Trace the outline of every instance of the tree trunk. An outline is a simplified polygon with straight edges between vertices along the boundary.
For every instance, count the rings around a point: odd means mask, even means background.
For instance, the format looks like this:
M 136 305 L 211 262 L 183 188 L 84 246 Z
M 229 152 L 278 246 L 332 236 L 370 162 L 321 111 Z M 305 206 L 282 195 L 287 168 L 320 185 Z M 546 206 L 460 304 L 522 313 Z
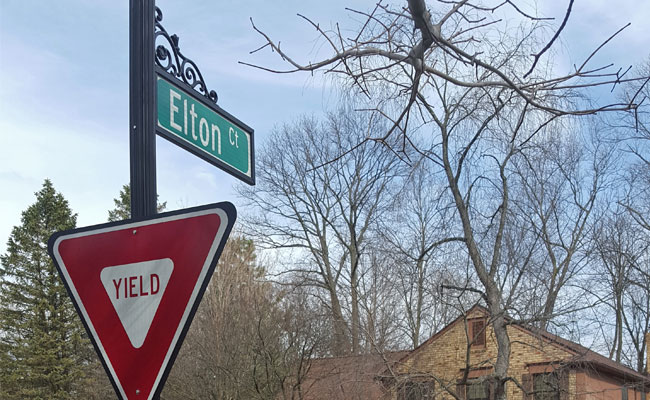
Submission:
M 417 263 L 418 271 L 417 297 L 416 310 L 415 323 L 413 335 L 413 348 L 419 347 L 419 339 L 421 327 L 422 319 L 422 311 L 424 292 L 424 261 L 420 258 Z
M 331 310 L 332 323 L 334 332 L 334 336 L 331 350 L 334 356 L 341 356 L 349 354 L 350 349 L 349 344 L 349 340 L 347 332 L 347 326 L 342 313 L 339 299 L 335 288 L 329 288 L 332 309 Z
M 616 334 L 617 340 L 616 344 L 615 361 L 619 363 L 621 362 L 621 358 L 623 345 L 623 323 L 622 314 L 623 310 L 622 297 L 622 293 L 617 293 L 616 304 Z
M 351 267 L 350 286 L 351 284 L 351 328 L 352 350 L 352 354 L 360 354 L 360 320 L 358 291 L 357 272 L 359 261 L 359 256 L 355 249 L 351 249 L 350 255 Z
M 485 290 L 485 298 L 495 336 L 497 340 L 497 356 L 494 366 L 494 386 L 495 400 L 505 400 L 505 388 L 510 356 L 510 342 L 507 332 L 507 326 L 504 311 L 501 304 L 502 294 L 495 279 L 496 270 L 495 265 L 499 260 L 499 254 L 501 250 L 501 237 L 508 205 L 508 191 L 507 183 L 504 173 L 504 167 L 507 162 L 508 156 L 501 165 L 501 174 L 503 193 L 503 198 L 500 209 L 499 227 L 493 247 L 492 264 L 489 269 L 485 263 L 474 235 L 469 211 L 466 205 L 449 159 L 448 134 L 443 127 L 442 132 L 442 152 L 444 167 L 451 193 L 462 224 L 462 228 L 469 257 L 480 280 Z
M 492 323 L 495 336 L 497 340 L 497 358 L 494 366 L 495 384 L 495 400 L 506 400 L 505 387 L 505 383 L 508 376 L 508 371 L 510 355 L 510 342 L 507 330 L 507 326 L 504 313 L 500 305 L 500 297 L 492 296 L 488 295 L 489 308 L 492 319 Z
M 360 354 L 360 331 L 359 316 L 358 295 L 357 288 L 355 284 L 351 289 L 352 293 L 351 299 L 352 303 L 352 327 L 351 331 L 352 341 L 352 354 Z

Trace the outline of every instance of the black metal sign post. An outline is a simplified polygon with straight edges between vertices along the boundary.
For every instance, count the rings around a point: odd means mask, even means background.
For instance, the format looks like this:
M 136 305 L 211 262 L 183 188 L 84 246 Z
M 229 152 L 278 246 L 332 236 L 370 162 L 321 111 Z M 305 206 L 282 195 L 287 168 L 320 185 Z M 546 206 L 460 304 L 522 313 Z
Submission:
M 130 220 L 60 232 L 51 236 L 48 249 L 117 394 L 119 400 L 158 399 L 236 218 L 236 209 L 232 204 L 224 202 L 156 215 L 157 208 L 155 143 L 157 131 L 165 138 L 253 186 L 255 181 L 253 129 L 216 105 L 217 93 L 208 90 L 195 63 L 181 54 L 177 35 L 169 35 L 161 25 L 162 13 L 155 5 L 155 0 L 129 0 L 129 80 L 130 114 L 129 123 L 131 214 Z M 187 238 L 196 233 L 202 241 L 210 238 L 205 229 L 214 229 L 214 240 L 197 249 L 178 241 L 177 233 L 182 221 L 187 221 L 187 231 L 180 236 Z M 158 305 L 173 302 L 185 295 L 186 309 L 176 313 L 160 311 Z M 125 291 L 121 299 L 117 289 L 123 278 Z M 188 271 L 194 271 L 195 281 L 188 281 Z M 77 244 L 60 247 L 63 240 Z M 149 367 L 143 367 L 142 360 L 150 360 Z M 133 371 L 141 366 L 146 375 Z M 139 290 L 131 283 L 139 278 Z M 192 256 L 195 262 L 185 261 L 185 256 Z M 108 354 L 108 345 L 118 349 Z M 175 261 L 179 272 L 172 274 Z M 191 284 L 182 290 L 182 282 Z M 161 44 L 156 47 L 156 38 L 160 38 Z M 72 263 L 65 264 L 63 256 Z M 101 337 L 110 339 L 104 344 Z M 95 264 L 89 268 L 89 259 Z M 128 280 L 130 293 L 126 294 Z M 93 317 L 87 312 L 92 309 Z
M 218 106 L 216 92 L 208 89 L 196 64 L 180 52 L 178 36 L 168 34 L 161 24 L 163 12 L 155 6 L 155 0 L 130 0 L 130 155 L 131 217 L 136 219 L 155 215 L 157 209 L 155 138 L 157 134 L 251 185 L 255 185 L 254 140 L 254 130 Z
M 130 96 L 130 179 L 131 201 L 131 218 L 136 219 L 156 214 L 157 199 L 156 184 L 155 127 L 155 111 L 154 32 L 155 0 L 130 0 L 129 28 L 130 70 L 129 74 Z

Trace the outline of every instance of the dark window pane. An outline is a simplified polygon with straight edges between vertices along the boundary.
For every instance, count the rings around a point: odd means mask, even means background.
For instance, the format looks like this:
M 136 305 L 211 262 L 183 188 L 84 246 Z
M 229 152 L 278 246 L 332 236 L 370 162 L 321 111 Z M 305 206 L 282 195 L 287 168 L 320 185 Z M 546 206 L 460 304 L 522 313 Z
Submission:
M 468 383 L 466 389 L 466 400 L 489 400 L 488 382 L 476 382 L 474 383 Z
M 559 383 L 560 381 L 558 375 L 554 373 L 545 373 L 543 374 L 535 374 L 533 377 L 534 400 L 560 400 L 560 387 Z
M 473 345 L 480 346 L 485 346 L 485 324 L 484 320 L 476 320 L 471 322 L 470 326 L 471 336 L 473 340 Z

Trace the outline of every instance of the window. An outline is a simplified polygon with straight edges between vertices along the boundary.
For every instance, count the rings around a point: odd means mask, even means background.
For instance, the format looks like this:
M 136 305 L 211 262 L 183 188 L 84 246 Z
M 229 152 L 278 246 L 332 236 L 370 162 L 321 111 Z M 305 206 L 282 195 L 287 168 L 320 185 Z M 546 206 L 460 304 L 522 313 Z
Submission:
M 472 341 L 471 347 L 477 346 L 475 347 L 484 347 L 486 342 L 485 325 L 485 319 L 477 319 L 469 320 L 469 336 Z
M 466 386 L 466 400 L 489 400 L 490 397 L 489 392 L 489 384 L 487 381 L 479 382 L 470 382 Z
M 464 385 L 459 382 L 456 386 L 456 393 L 459 398 L 463 400 L 490 400 L 490 383 L 486 380 L 479 381 L 478 379 L 471 379 Z
M 408 381 L 401 385 L 398 393 L 397 400 L 407 400 L 434 399 L 434 391 L 435 381 Z
M 628 400 L 628 388 L 626 386 L 622 386 L 621 389 L 622 396 L 621 399 L 624 400 Z
M 533 374 L 533 384 L 534 400 L 560 400 L 560 379 L 556 373 Z

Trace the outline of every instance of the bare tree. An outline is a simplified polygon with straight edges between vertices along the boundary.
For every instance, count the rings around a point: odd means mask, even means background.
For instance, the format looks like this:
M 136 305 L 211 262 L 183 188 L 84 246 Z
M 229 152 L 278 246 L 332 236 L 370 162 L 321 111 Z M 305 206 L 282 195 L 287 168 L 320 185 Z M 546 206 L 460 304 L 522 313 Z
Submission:
M 528 149 L 515 158 L 513 167 L 519 189 L 514 191 L 516 197 L 513 201 L 513 218 L 523 218 L 525 226 L 519 227 L 532 233 L 533 238 L 524 258 L 537 247 L 538 251 L 533 256 L 536 266 L 523 270 L 534 278 L 538 290 L 534 290 L 534 296 L 542 301 L 536 308 L 529 310 L 529 315 L 539 318 L 540 326 L 546 329 L 555 315 L 572 312 L 585 305 L 575 299 L 581 295 L 573 286 L 574 296 L 565 296 L 564 306 L 558 307 L 561 292 L 575 279 L 579 277 L 582 269 L 589 261 L 591 246 L 589 232 L 594 220 L 599 197 L 611 185 L 610 172 L 617 146 L 602 141 L 598 128 L 589 126 L 583 129 L 574 124 L 572 129 L 558 129 L 556 137 L 541 138 L 530 144 Z M 570 130 L 574 133 L 570 135 L 562 134 Z
M 455 316 L 455 312 L 448 313 L 446 302 L 441 301 L 439 288 L 444 284 L 463 285 L 454 281 L 454 267 L 459 263 L 452 257 L 445 257 L 445 254 L 457 253 L 459 244 L 461 246 L 464 238 L 452 235 L 453 227 L 454 210 L 445 194 L 446 187 L 441 178 L 426 161 L 416 162 L 402 190 L 400 196 L 396 197 L 392 212 L 382 219 L 382 235 L 387 245 L 384 251 L 386 258 L 391 260 L 393 271 L 391 276 L 395 283 L 398 294 L 402 301 L 403 317 L 400 323 L 410 340 L 410 345 L 414 348 L 449 321 L 450 314 Z
M 610 356 L 643 372 L 647 362 L 644 336 L 650 327 L 648 283 L 650 279 L 648 264 L 650 241 L 650 164 L 647 157 L 650 140 L 649 121 L 650 110 L 648 100 L 650 92 L 646 82 L 629 82 L 623 95 L 624 101 L 637 100 L 640 105 L 630 113 L 622 117 L 609 119 L 610 128 L 621 150 L 620 157 L 626 160 L 619 177 L 619 185 L 612 195 L 612 206 L 600 225 L 594 240 L 598 250 L 599 266 L 607 278 L 608 287 L 606 291 L 609 295 L 606 302 L 613 312 L 611 331 L 603 334 L 608 337 Z M 641 74 L 650 74 L 650 59 L 638 69 Z M 608 326 L 607 321 L 603 321 L 603 325 Z
M 640 228 L 650 233 L 650 184 L 650 160 L 647 155 L 650 150 L 650 91 L 649 78 L 642 82 L 628 82 L 623 97 L 624 101 L 638 101 L 639 105 L 634 110 L 623 117 L 610 120 L 611 127 L 616 132 L 623 131 L 620 138 L 623 148 L 634 155 L 637 162 L 630 165 L 626 182 L 628 187 L 626 197 L 620 200 Z M 650 56 L 639 68 L 639 73 L 650 77 Z
M 631 278 L 631 284 L 626 293 L 625 292 L 627 302 L 623 316 L 625 328 L 628 334 L 631 350 L 627 351 L 626 362 L 638 371 L 642 373 L 647 370 L 649 361 L 647 357 L 647 343 L 644 336 L 650 331 L 650 258 L 647 247 L 645 254 L 639 259 L 635 269 L 638 272 L 633 274 Z
M 266 279 L 264 270 L 256 260 L 255 246 L 251 240 L 235 236 L 229 240 L 197 312 L 162 395 L 166 399 L 211 399 L 236 398 L 259 399 L 295 398 L 295 384 L 306 374 L 312 354 L 319 345 L 317 321 L 311 319 L 307 303 L 276 287 Z
M 624 328 L 623 315 L 625 311 L 623 306 L 625 294 L 630 284 L 629 279 L 631 271 L 631 265 L 637 261 L 639 241 L 631 227 L 624 214 L 619 214 L 600 221 L 594 233 L 597 252 L 603 270 L 601 277 L 605 278 L 609 287 L 606 292 L 611 296 L 611 301 L 607 301 L 615 314 L 614 331 L 609 356 L 620 363 L 623 350 L 623 333 Z
M 612 208 L 596 225 L 593 232 L 597 258 L 594 263 L 596 267 L 595 276 L 591 281 L 593 295 L 598 297 L 601 302 L 609 308 L 610 312 L 602 312 L 606 317 L 598 321 L 608 346 L 609 357 L 618 362 L 623 362 L 641 372 L 645 372 L 645 334 L 650 327 L 650 285 L 650 277 L 643 273 L 648 271 L 648 258 L 650 250 L 650 241 L 648 235 L 635 224 L 631 215 L 621 206 Z
M 384 242 L 379 241 L 362 257 L 361 268 L 361 277 L 359 286 L 361 318 L 361 332 L 363 340 L 363 354 L 382 354 L 388 351 L 402 348 L 402 336 L 396 323 L 399 318 L 401 309 L 398 305 L 399 299 L 396 293 L 395 276 L 394 271 L 395 265 L 390 258 L 384 257 L 385 253 L 377 248 Z
M 582 88 L 646 79 L 641 77 L 626 78 L 613 68 L 589 65 L 593 55 L 618 32 L 597 45 L 593 53 L 567 75 L 553 75 L 548 50 L 560 34 L 571 12 L 571 0 L 564 19 L 549 40 L 545 34 L 550 22 L 534 16 L 512 1 L 506 1 L 494 6 L 467 0 L 436 3 L 436 9 L 428 8 L 424 0 L 408 0 L 408 7 L 390 6 L 381 2 L 369 13 L 353 11 L 365 19 L 357 34 L 346 39 L 337 28 L 329 32 L 307 18 L 332 50 L 332 56 L 302 64 L 285 51 L 267 34 L 253 25 L 264 39 L 264 46 L 278 53 L 290 66 L 286 71 L 266 69 L 274 72 L 323 71 L 341 76 L 370 103 L 369 110 L 388 119 L 389 127 L 382 134 L 369 135 L 358 144 L 349 146 L 348 151 L 355 152 L 366 141 L 386 143 L 406 160 L 412 148 L 421 153 L 442 171 L 447 181 L 447 193 L 455 209 L 457 223 L 478 284 L 473 290 L 480 292 L 489 311 L 498 346 L 493 375 L 496 399 L 505 399 L 505 383 L 515 378 L 508 376 L 510 342 L 506 330 L 509 300 L 519 287 L 517 278 L 504 263 L 504 243 L 507 238 L 512 207 L 512 159 L 532 151 L 528 145 L 538 135 L 548 130 L 551 122 L 570 115 L 581 116 L 607 111 L 635 110 L 638 100 L 593 105 L 579 97 Z M 426 133 L 430 145 L 424 146 L 414 136 Z
M 343 110 L 337 114 L 330 113 L 324 123 L 305 118 L 293 125 L 286 125 L 277 131 L 260 154 L 258 165 L 265 173 L 260 176 L 256 187 L 240 187 L 240 195 L 256 208 L 258 214 L 247 220 L 247 231 L 266 246 L 277 249 L 297 249 L 302 258 L 299 263 L 284 272 L 300 274 L 302 284 L 318 288 L 327 295 L 322 300 L 330 309 L 334 335 L 331 354 L 359 353 L 361 346 L 361 323 L 359 290 L 361 259 L 369 242 L 376 216 L 384 212 L 391 194 L 391 184 L 400 175 L 400 165 L 385 146 L 369 143 L 353 154 L 340 156 L 365 133 L 383 129 L 374 120 Z M 349 304 L 349 318 L 345 312 L 345 304 Z

